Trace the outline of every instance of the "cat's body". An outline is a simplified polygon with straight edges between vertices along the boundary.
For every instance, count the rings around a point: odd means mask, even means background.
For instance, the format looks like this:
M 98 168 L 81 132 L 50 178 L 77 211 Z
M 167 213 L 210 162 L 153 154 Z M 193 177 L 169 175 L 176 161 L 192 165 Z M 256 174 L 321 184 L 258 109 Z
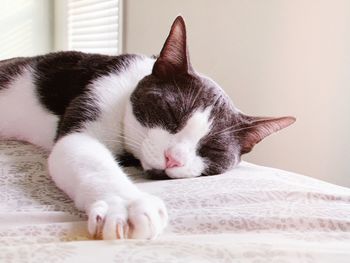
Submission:
M 79 52 L 69 51 L 56 53 L 30 58 L 20 58 L 4 61 L 0 66 L 0 76 L 7 76 L 6 80 L 0 80 L 0 124 L 2 136 L 25 140 L 49 150 L 53 147 L 55 139 L 75 130 L 82 130 L 88 119 L 90 124 L 101 125 L 106 129 L 105 134 L 98 134 L 101 130 L 95 131 L 95 135 L 102 139 L 121 141 L 113 131 L 117 130 L 121 131 L 121 124 L 130 95 L 136 85 L 142 78 L 151 73 L 155 59 L 137 55 L 125 55 L 114 57 L 90 54 L 86 54 Z M 107 146 L 118 155 L 123 148 L 120 144 L 110 141 Z M 113 122 L 106 120 L 106 113 L 113 116 Z M 86 131 L 94 132 L 92 127 Z M 98 102 L 103 103 L 103 109 Z M 67 107 L 71 108 L 67 112 Z M 107 131 L 112 131 L 109 135 Z
M 158 59 L 137 55 L 108 56 L 71 52 L 62 52 L 29 58 L 17 58 L 0 62 L 0 137 L 13 138 L 27 141 L 51 151 L 48 162 L 50 174 L 57 186 L 67 193 L 79 209 L 86 211 L 89 217 L 88 227 L 91 235 L 107 239 L 130 238 L 154 238 L 166 227 L 167 215 L 164 203 L 158 198 L 138 190 L 115 160 L 115 156 L 128 152 L 138 159 L 144 169 L 154 175 L 183 178 L 220 173 L 235 166 L 240 160 L 240 155 L 250 151 L 253 146 L 267 135 L 291 124 L 295 120 L 289 117 L 279 118 L 255 118 L 244 115 L 233 106 L 221 89 L 215 82 L 195 72 L 190 64 L 187 50 L 185 26 L 181 16 L 175 20 L 169 36 Z

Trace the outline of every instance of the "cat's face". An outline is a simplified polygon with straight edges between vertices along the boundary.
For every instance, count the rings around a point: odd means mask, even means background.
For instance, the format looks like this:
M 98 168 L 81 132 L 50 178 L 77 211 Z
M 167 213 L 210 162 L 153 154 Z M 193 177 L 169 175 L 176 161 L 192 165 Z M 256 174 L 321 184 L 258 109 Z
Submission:
M 138 156 L 144 169 L 156 177 L 185 178 L 223 173 L 238 164 L 242 154 L 249 152 L 255 144 L 268 135 L 285 127 L 294 122 L 294 118 L 290 117 L 274 118 L 267 118 L 251 117 L 243 114 L 237 109 L 219 86 L 212 80 L 197 73 L 190 64 L 187 46 L 185 25 L 182 17 L 178 17 L 173 24 L 170 33 L 162 50 L 154 65 L 152 74 L 142 79 L 131 96 L 132 111 L 136 122 L 142 129 L 143 134 Z

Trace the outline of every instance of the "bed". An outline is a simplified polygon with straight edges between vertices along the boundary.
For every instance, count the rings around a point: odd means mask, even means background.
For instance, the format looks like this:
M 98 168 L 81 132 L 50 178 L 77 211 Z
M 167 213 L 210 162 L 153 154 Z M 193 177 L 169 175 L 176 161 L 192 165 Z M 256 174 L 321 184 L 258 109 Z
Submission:
M 48 176 L 46 162 L 46 153 L 29 144 L 13 141 L 0 141 L 0 263 L 21 262 L 142 262 L 185 262 L 309 262 L 350 262 L 350 189 L 345 188 L 293 173 L 243 162 L 235 169 L 222 175 L 189 179 L 154 181 L 144 179 L 140 171 L 132 168 L 128 171 L 140 188 L 160 196 L 165 202 L 168 208 L 170 219 L 169 225 L 164 233 L 158 239 L 150 241 L 135 240 L 111 241 L 89 240 L 86 224 L 86 215 L 74 208 L 73 204 L 64 193 L 57 189 Z

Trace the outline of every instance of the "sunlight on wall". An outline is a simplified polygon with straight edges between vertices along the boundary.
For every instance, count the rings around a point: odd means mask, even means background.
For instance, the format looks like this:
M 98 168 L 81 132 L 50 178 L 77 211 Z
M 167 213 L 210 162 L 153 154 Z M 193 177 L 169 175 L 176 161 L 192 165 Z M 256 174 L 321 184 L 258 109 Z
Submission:
M 32 40 L 33 31 L 32 33 L 33 23 L 32 19 L 29 19 L 23 23 L 16 25 L 12 28 L 3 34 L 0 44 L 2 53 L 1 51 L 0 59 L 8 58 L 18 56 L 30 56 L 33 52 L 33 38 Z
M 5 0 L 0 10 L 0 30 L 1 34 L 0 43 L 0 60 L 12 57 L 36 55 L 51 51 L 52 47 L 51 26 L 50 12 L 51 8 L 51 1 L 43 0 Z

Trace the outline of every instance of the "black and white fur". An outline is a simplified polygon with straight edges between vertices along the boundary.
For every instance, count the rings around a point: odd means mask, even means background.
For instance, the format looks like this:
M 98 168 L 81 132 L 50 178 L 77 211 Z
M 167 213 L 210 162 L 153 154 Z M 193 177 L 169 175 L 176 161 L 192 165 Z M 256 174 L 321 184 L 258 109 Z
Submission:
M 178 17 L 172 26 L 170 33 L 158 58 L 135 55 L 107 56 L 77 52 L 61 52 L 29 58 L 16 58 L 0 62 L 0 137 L 13 138 L 30 142 L 51 151 L 48 161 L 50 174 L 56 185 L 73 199 L 77 208 L 87 212 L 89 233 L 94 237 L 108 239 L 139 238 L 152 239 L 161 233 L 166 226 L 168 217 L 165 205 L 158 197 L 140 191 L 129 179 L 114 157 L 126 152 L 138 159 L 144 169 L 154 176 L 174 178 L 185 178 L 222 173 L 238 164 L 241 155 L 250 151 L 254 145 L 268 135 L 293 123 L 294 117 L 270 118 L 258 118 L 245 115 L 238 110 L 214 81 L 196 72 L 189 62 L 185 25 L 182 17 Z

